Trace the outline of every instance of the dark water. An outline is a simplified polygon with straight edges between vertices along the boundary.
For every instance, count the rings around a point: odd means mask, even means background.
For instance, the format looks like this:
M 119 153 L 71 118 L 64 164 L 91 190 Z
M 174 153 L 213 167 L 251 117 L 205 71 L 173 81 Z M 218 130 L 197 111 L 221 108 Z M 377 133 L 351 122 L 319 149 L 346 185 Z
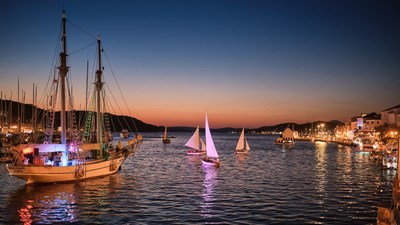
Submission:
M 171 145 L 163 145 L 160 139 L 148 138 L 138 153 L 124 163 L 120 172 L 112 176 L 71 184 L 25 185 L 24 182 L 6 174 L 4 165 L 0 165 L 0 224 L 49 224 L 53 223 L 76 224 L 376 224 L 377 206 L 390 205 L 391 180 L 396 175 L 396 171 L 382 171 L 379 165 L 372 160 L 367 155 L 354 152 L 349 148 L 325 143 L 297 142 L 292 150 L 283 150 L 273 144 L 274 137 L 257 135 L 248 137 L 252 151 L 247 155 L 234 155 L 233 150 L 239 135 L 214 134 L 214 141 L 220 155 L 222 164 L 220 168 L 202 168 L 200 157 L 186 156 L 184 144 L 190 137 L 190 133 L 170 133 L 177 138 L 171 139 Z

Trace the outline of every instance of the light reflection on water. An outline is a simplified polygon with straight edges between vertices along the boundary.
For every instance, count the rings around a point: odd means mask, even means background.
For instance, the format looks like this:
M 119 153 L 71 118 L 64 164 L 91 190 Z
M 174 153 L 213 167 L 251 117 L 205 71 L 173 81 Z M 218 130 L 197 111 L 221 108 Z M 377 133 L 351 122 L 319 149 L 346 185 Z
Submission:
M 217 177 L 218 169 L 213 167 L 203 167 L 205 175 L 204 176 L 203 187 L 203 191 L 202 196 L 204 201 L 201 205 L 201 211 L 202 216 L 207 217 L 212 217 L 216 216 L 212 214 L 212 208 L 215 200 L 213 190 L 217 184 Z
M 249 154 L 233 154 L 238 135 L 214 134 L 214 140 L 222 161 L 220 168 L 202 168 L 200 157 L 186 156 L 184 145 L 191 133 L 175 133 L 170 145 L 162 145 L 160 138 L 148 138 L 134 158 L 127 159 L 120 172 L 112 176 L 71 184 L 26 185 L 21 181 L 6 174 L 4 165 L 0 165 L 0 181 L 3 185 L 0 191 L 0 218 L 0 224 L 45 224 L 56 223 L 77 224 L 114 224 L 145 223 L 193 224 L 216 223 L 270 224 L 371 224 L 376 222 L 376 205 L 390 205 L 391 182 L 397 172 L 389 170 L 382 171 L 379 164 L 366 155 L 353 152 L 350 148 L 321 142 L 297 142 L 293 149 L 284 149 L 273 144 L 274 137 L 264 136 L 247 136 L 252 149 Z M 159 137 L 160 133 L 153 136 Z

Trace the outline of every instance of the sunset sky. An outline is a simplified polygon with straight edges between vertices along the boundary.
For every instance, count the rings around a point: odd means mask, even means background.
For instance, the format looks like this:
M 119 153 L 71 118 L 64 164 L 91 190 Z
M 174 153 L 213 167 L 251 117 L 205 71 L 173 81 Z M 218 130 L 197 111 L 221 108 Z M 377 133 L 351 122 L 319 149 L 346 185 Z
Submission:
M 66 9 L 67 19 L 72 23 L 67 23 L 70 76 L 73 86 L 75 109 L 84 109 L 85 99 L 86 61 L 89 60 L 91 75 L 95 64 L 95 37 L 100 34 L 108 60 L 104 58 L 106 82 L 113 82 L 113 72 L 117 79 L 130 109 L 128 113 L 120 97 L 121 108 L 124 114 L 129 114 L 147 123 L 165 126 L 203 126 L 205 111 L 207 111 L 211 128 L 228 127 L 243 127 L 253 128 L 285 122 L 301 123 L 319 120 L 336 120 L 346 121 L 351 117 L 363 113 L 376 112 L 400 104 L 400 1 L 330 1 L 326 0 L 304 1 L 207 0 L 111 1 L 10 0 L 0 2 L 0 91 L 9 98 L 13 91 L 13 100 L 17 99 L 17 79 L 20 78 L 20 88 L 26 92 L 26 103 L 32 103 L 32 84 L 36 83 L 40 96 L 52 71 L 52 63 L 59 37 L 62 10 Z M 118 94 L 118 87 L 110 84 L 111 89 Z

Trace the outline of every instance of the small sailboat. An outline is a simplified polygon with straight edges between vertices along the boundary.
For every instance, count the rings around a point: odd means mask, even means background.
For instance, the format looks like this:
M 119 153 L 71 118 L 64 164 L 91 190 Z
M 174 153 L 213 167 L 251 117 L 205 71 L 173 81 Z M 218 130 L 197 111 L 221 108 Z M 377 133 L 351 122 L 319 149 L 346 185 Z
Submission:
M 237 144 L 235 153 L 248 153 L 250 149 L 250 147 L 244 133 L 244 128 L 243 128 Z
M 127 129 L 123 129 L 120 133 L 120 138 L 123 139 L 127 139 L 129 136 L 129 131 Z
M 162 141 L 164 144 L 170 144 L 171 142 L 169 138 L 167 136 L 167 128 L 165 125 L 165 128 Z
M 206 153 L 206 146 L 204 142 L 200 137 L 199 126 L 197 128 L 191 137 L 187 142 L 185 145 L 187 147 L 192 148 L 186 152 L 189 155 L 201 155 Z
M 203 158 L 202 160 L 202 164 L 206 166 L 212 166 L 219 167 L 220 165 L 219 156 L 213 141 L 209 126 L 207 114 L 206 115 L 205 125 L 206 145 L 206 158 Z

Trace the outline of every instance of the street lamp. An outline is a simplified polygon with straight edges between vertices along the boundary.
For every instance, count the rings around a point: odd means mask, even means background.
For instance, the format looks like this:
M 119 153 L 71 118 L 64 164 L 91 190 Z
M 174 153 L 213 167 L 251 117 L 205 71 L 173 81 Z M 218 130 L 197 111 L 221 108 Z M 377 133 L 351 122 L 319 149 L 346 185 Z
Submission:
M 319 137 L 323 139 L 324 137 L 324 125 L 326 124 L 321 123 L 323 124 L 318 125 L 318 128 L 321 128 L 319 133 Z

